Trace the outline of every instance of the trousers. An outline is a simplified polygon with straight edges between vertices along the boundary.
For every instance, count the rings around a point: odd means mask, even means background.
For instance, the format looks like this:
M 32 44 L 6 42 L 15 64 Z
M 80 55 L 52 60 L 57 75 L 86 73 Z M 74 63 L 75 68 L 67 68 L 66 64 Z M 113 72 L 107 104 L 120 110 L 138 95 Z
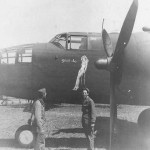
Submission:
M 37 133 L 35 138 L 34 149 L 35 150 L 45 150 L 45 134 L 43 133 Z
M 82 122 L 82 124 L 85 135 L 88 142 L 88 149 L 90 150 L 94 150 L 94 139 L 95 137 L 94 132 L 94 128 L 93 128 L 87 124 L 86 124 Z

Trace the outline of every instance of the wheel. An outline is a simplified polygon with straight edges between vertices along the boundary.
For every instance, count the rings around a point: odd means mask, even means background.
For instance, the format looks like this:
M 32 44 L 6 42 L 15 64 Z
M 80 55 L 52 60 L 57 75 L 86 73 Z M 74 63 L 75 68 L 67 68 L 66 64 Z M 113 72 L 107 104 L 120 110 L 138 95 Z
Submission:
M 32 126 L 30 125 L 24 125 L 20 127 L 19 127 L 16 132 L 15 134 L 15 138 L 17 142 L 18 142 L 21 147 L 26 148 L 33 148 L 33 144 L 35 140 L 35 136 L 32 130 Z

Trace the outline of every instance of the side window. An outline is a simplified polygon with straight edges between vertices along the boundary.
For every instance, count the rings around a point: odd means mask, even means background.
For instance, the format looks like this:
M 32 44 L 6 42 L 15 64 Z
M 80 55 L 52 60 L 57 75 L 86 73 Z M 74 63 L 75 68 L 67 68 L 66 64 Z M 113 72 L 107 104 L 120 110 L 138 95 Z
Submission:
M 72 35 L 68 37 L 68 49 L 72 49 L 83 50 L 87 50 L 87 37 L 83 36 L 78 36 Z
M 53 38 L 51 42 L 56 46 L 63 49 L 66 49 L 66 34 L 60 34 L 62 35 L 57 35 L 54 39 Z
M 66 33 L 65 35 L 61 35 L 59 39 L 59 43 L 61 44 L 63 48 L 66 48 Z
M 16 52 L 8 52 L 8 64 L 15 64 Z
M 32 48 L 25 48 L 22 50 L 18 51 L 18 63 L 31 63 L 32 61 Z
M 6 52 L 2 52 L 1 55 L 1 64 L 7 64 L 8 62 L 7 57 L 7 53 Z
M 1 55 L 1 64 L 15 64 L 16 55 L 16 51 L 5 51 L 7 52 L 2 52 Z
M 29 48 L 12 49 L 6 50 L 1 52 L 1 58 L 0 56 L 1 64 L 9 64 L 24 63 L 31 63 L 32 61 L 32 48 L 28 47 Z
M 101 48 L 101 47 L 102 43 L 101 45 L 102 39 L 101 41 L 101 36 L 97 36 L 93 37 L 95 36 L 91 37 L 93 36 L 89 37 L 88 42 L 88 49 L 91 50 L 100 50 Z

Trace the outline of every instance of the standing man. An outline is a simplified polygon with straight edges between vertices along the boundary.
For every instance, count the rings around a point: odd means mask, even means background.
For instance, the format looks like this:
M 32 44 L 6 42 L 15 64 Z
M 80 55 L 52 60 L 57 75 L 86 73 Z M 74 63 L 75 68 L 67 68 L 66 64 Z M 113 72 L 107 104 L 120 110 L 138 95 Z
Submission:
M 33 104 L 33 107 L 31 117 L 31 123 L 35 128 L 35 135 L 36 135 L 35 137 L 34 150 L 45 150 L 45 135 L 46 137 L 45 132 L 46 134 L 45 125 L 46 121 L 45 116 L 45 105 L 44 100 L 46 97 L 46 90 L 47 89 L 43 88 L 39 90 L 38 90 L 36 99 Z
M 84 88 L 82 91 L 82 98 L 83 96 L 82 101 L 82 126 L 84 130 L 86 137 L 89 143 L 89 148 L 90 150 L 94 150 L 94 128 L 96 119 L 96 115 L 95 104 L 93 100 L 89 97 L 89 90 L 88 88 Z

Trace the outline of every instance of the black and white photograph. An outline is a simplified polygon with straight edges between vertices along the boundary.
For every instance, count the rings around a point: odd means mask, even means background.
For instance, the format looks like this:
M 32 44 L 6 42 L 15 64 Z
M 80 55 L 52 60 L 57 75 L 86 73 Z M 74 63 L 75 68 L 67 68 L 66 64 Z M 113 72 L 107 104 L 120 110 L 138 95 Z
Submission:
M 150 0 L 0 0 L 0 121 L 0 150 L 150 150 Z

